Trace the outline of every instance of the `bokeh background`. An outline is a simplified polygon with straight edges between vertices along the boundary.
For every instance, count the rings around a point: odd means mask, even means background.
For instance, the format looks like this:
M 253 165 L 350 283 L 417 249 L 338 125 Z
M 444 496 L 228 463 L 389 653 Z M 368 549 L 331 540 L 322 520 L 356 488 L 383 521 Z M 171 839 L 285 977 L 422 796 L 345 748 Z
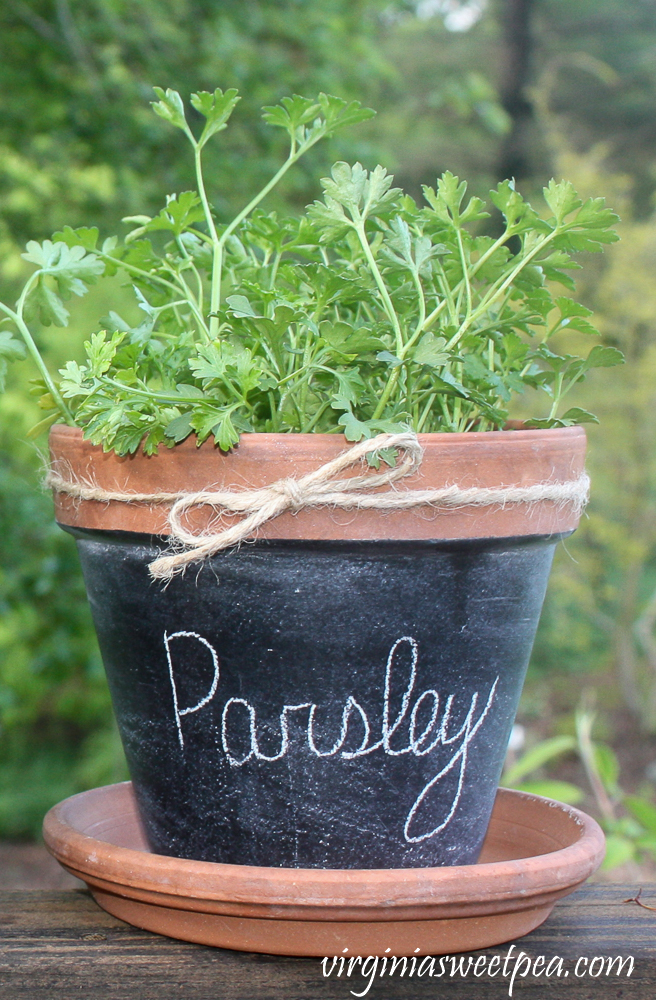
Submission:
M 314 198 L 318 179 L 335 159 L 361 160 L 368 169 L 381 161 L 415 198 L 446 168 L 460 174 L 479 195 L 508 176 L 539 206 L 542 186 L 551 176 L 570 178 L 583 195 L 604 195 L 621 216 L 621 241 L 600 258 L 582 256 L 579 283 L 582 299 L 594 309 L 603 340 L 626 351 L 626 367 L 596 373 L 572 401 L 596 411 L 602 422 L 589 433 L 593 499 L 580 530 L 558 553 L 505 779 L 582 805 L 601 818 L 609 835 L 608 867 L 628 877 L 654 877 L 656 852 L 656 6 L 656 0 L 167 0 L 6 0 L 0 6 L 0 295 L 12 298 L 26 271 L 20 253 L 27 239 L 44 239 L 62 225 L 97 225 L 105 236 L 120 230 L 123 215 L 157 213 L 167 194 L 192 185 L 184 141 L 151 113 L 152 86 L 173 87 L 187 97 L 193 90 L 238 87 L 244 100 L 208 161 L 208 182 L 219 217 L 242 205 L 248 192 L 271 175 L 281 159 L 280 139 L 261 122 L 259 108 L 294 92 L 313 97 L 320 90 L 376 107 L 377 118 L 312 151 L 269 205 L 295 212 Z M 72 540 L 53 525 L 51 500 L 40 487 L 42 440 L 26 438 L 40 414 L 29 398 L 28 370 L 16 370 L 0 403 L 0 841 L 36 838 L 45 809 L 66 795 L 126 776 Z M 113 290 L 87 295 L 66 330 L 46 328 L 38 334 L 52 366 L 77 355 L 100 310 L 115 308 L 125 294 L 118 276 Z

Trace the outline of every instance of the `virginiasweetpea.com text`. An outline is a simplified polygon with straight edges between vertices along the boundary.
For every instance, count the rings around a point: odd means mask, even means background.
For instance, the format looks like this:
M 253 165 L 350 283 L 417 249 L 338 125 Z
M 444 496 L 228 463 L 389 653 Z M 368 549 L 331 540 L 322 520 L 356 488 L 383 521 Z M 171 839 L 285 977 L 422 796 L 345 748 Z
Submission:
M 508 980 L 508 996 L 512 997 L 516 982 L 529 976 L 546 979 L 557 978 L 628 978 L 632 975 L 635 965 L 633 956 L 610 956 L 600 955 L 566 958 L 556 955 L 549 957 L 544 955 L 530 956 L 512 944 L 504 955 L 456 955 L 396 957 L 390 953 L 382 956 L 349 956 L 346 947 L 341 955 L 323 958 L 321 962 L 324 977 L 351 981 L 356 988 L 349 989 L 354 997 L 365 997 L 376 981 L 391 977 L 429 979 L 501 977 Z

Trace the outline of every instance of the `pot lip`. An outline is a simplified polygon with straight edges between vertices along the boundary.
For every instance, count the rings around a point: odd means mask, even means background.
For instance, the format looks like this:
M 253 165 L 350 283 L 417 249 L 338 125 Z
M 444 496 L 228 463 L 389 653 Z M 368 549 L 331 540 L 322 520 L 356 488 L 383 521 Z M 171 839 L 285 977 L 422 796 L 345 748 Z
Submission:
M 210 438 L 199 447 L 193 436 L 171 447 L 162 446 L 150 457 L 141 450 L 120 456 L 84 439 L 82 428 L 54 424 L 49 441 L 54 468 L 63 470 L 64 479 L 73 478 L 115 495 L 109 499 L 96 495 L 81 499 L 54 485 L 56 517 L 61 524 L 90 528 L 99 527 L 165 536 L 172 533 L 166 504 L 149 504 L 149 497 L 165 493 L 175 497 L 214 489 L 255 490 L 317 474 L 324 465 L 349 454 L 354 445 L 341 434 L 244 433 L 236 447 L 223 453 Z M 573 530 L 579 522 L 581 505 L 560 502 L 559 498 L 480 504 L 467 501 L 459 504 L 404 506 L 376 509 L 358 505 L 353 509 L 313 503 L 297 508 L 290 504 L 257 528 L 257 537 L 348 540 L 385 538 L 442 539 L 552 535 Z M 501 431 L 441 432 L 417 435 L 423 454 L 422 464 L 398 484 L 404 490 L 496 489 L 581 483 L 579 494 L 584 490 L 585 429 L 576 425 L 565 428 L 516 428 Z M 200 503 L 185 516 L 185 522 L 197 535 L 211 529 L 214 508 Z M 222 517 L 226 527 L 237 526 L 240 517 L 229 512 Z M 142 497 L 126 502 L 127 496 L 136 492 Z M 347 479 L 358 472 L 344 467 Z
M 527 441 L 561 438 L 565 440 L 585 438 L 587 433 L 581 424 L 566 427 L 530 428 L 523 426 L 524 421 L 509 421 L 509 425 L 501 430 L 454 432 L 443 431 L 417 434 L 420 444 L 435 444 L 450 442 L 459 444 L 468 440 L 475 442 L 508 440 Z M 332 441 L 339 442 L 340 447 L 352 446 L 353 442 L 348 442 L 342 433 L 260 432 L 247 432 L 242 432 L 240 440 L 227 454 L 238 450 L 242 439 L 253 444 L 293 442 L 305 447 L 313 441 Z M 57 423 L 50 428 L 50 437 L 81 442 L 91 448 L 103 447 L 93 444 L 84 437 L 84 428 Z M 164 446 L 158 454 L 185 450 L 191 448 L 212 448 L 221 451 L 210 437 L 199 447 L 196 443 L 196 435 L 192 434 L 172 447 Z M 155 456 L 147 456 L 138 449 L 136 453 L 150 458 Z M 115 454 L 112 448 L 106 454 Z M 131 455 L 120 456 L 128 459 Z
M 604 834 L 594 819 L 573 807 L 536 795 L 500 788 L 501 801 L 558 811 L 580 830 L 567 846 L 524 858 L 462 866 L 392 869 L 306 869 L 245 866 L 165 857 L 137 849 L 120 847 L 75 828 L 69 814 L 84 796 L 102 795 L 102 788 L 72 796 L 51 809 L 44 820 L 44 837 L 47 847 L 60 862 L 79 876 L 114 881 L 124 872 L 133 887 L 188 899 L 274 906 L 282 911 L 310 903 L 315 906 L 360 909 L 382 906 L 388 911 L 410 906 L 465 902 L 471 898 L 473 883 L 486 879 L 485 899 L 502 900 L 519 896 L 527 901 L 557 888 L 564 891 L 588 877 L 604 857 Z M 106 787 L 125 799 L 122 816 L 133 812 L 131 782 Z M 175 875 L 159 871 L 163 867 L 175 867 Z

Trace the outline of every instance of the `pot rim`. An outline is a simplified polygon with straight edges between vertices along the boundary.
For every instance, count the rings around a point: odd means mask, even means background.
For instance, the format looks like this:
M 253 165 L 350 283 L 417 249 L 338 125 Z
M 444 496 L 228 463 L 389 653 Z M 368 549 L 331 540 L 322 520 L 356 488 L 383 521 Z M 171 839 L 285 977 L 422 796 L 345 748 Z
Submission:
M 141 452 L 120 457 L 86 441 L 81 428 L 55 424 L 50 433 L 51 460 L 64 477 L 98 485 L 102 490 L 117 493 L 199 492 L 218 487 L 231 490 L 266 487 L 278 481 L 307 476 L 351 447 L 342 434 L 246 433 L 231 452 L 221 452 L 210 439 L 198 447 L 191 437 L 150 457 Z M 336 540 L 448 540 L 560 535 L 576 529 L 581 511 L 573 506 L 548 499 L 531 503 L 519 502 L 435 508 L 431 506 L 389 511 L 319 507 L 288 510 L 261 526 L 256 537 L 268 539 Z M 419 434 L 424 459 L 418 471 L 381 490 L 432 490 L 451 486 L 498 489 L 577 481 L 583 476 L 586 435 L 581 426 L 563 428 L 513 429 L 499 431 Z M 168 509 L 161 504 L 81 499 L 55 491 L 56 519 L 64 526 L 165 536 L 169 534 Z M 207 531 L 216 519 L 216 509 L 200 505 L 186 513 L 188 528 L 196 534 Z M 238 515 L 221 516 L 223 527 L 238 523 Z M 344 479 L 361 471 L 360 464 L 339 474 Z
M 543 437 L 585 438 L 586 434 L 584 427 L 578 424 L 565 427 L 537 428 L 525 427 L 526 421 L 508 421 L 505 427 L 499 430 L 454 432 L 443 431 L 437 432 L 418 432 L 417 437 L 421 443 L 439 439 L 452 440 L 473 440 L 506 438 L 510 436 L 538 440 Z M 292 439 L 303 442 L 318 441 L 322 439 L 340 440 L 343 448 L 352 445 L 342 433 L 294 432 L 255 432 L 245 431 L 241 433 L 240 442 L 227 452 L 222 452 L 210 437 L 197 448 L 205 448 L 216 451 L 224 455 L 238 450 L 242 440 L 267 440 L 272 441 Z M 81 439 L 90 444 L 84 437 L 84 428 L 61 423 L 56 423 L 51 426 L 49 433 Z M 170 447 L 166 446 L 161 447 L 158 455 L 171 451 L 183 450 L 195 442 L 196 434 L 191 434 L 186 438 Z M 104 454 L 115 454 L 112 448 Z M 133 455 L 121 456 L 129 459 Z M 159 456 L 143 456 L 147 458 L 153 458 Z

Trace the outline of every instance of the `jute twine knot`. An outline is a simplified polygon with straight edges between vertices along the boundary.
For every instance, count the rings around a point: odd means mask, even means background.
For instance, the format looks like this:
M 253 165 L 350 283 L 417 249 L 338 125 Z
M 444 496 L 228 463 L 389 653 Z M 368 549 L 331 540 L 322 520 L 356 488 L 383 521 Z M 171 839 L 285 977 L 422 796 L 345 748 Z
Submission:
M 301 509 L 304 505 L 304 494 L 297 481 L 292 478 L 287 478 L 274 483 L 270 488 L 280 493 L 280 495 L 288 500 L 290 509 L 295 511 Z
M 453 509 L 468 506 L 502 506 L 512 503 L 534 504 L 543 501 L 572 506 L 579 513 L 587 502 L 589 487 L 587 474 L 564 483 L 546 482 L 530 486 L 474 487 L 463 489 L 455 485 L 437 489 L 400 491 L 392 487 L 396 482 L 416 472 L 422 463 L 422 449 L 414 432 L 383 434 L 355 445 L 314 471 L 297 479 L 285 478 L 264 487 L 251 489 L 211 489 L 190 493 L 162 493 L 144 494 L 108 490 L 65 477 L 54 467 L 48 474 L 45 482 L 55 490 L 83 500 L 112 501 L 170 505 L 169 522 L 171 551 L 150 563 L 149 572 L 154 579 L 169 580 L 191 563 L 198 562 L 255 536 L 262 525 L 286 512 L 295 512 L 311 507 L 329 506 L 345 510 L 366 509 L 396 511 L 425 507 Z M 185 525 L 187 511 L 208 505 L 220 515 L 244 515 L 238 523 L 220 530 L 195 533 Z M 396 449 L 397 460 L 394 466 L 341 479 L 339 474 L 361 462 L 366 456 L 386 449 Z

